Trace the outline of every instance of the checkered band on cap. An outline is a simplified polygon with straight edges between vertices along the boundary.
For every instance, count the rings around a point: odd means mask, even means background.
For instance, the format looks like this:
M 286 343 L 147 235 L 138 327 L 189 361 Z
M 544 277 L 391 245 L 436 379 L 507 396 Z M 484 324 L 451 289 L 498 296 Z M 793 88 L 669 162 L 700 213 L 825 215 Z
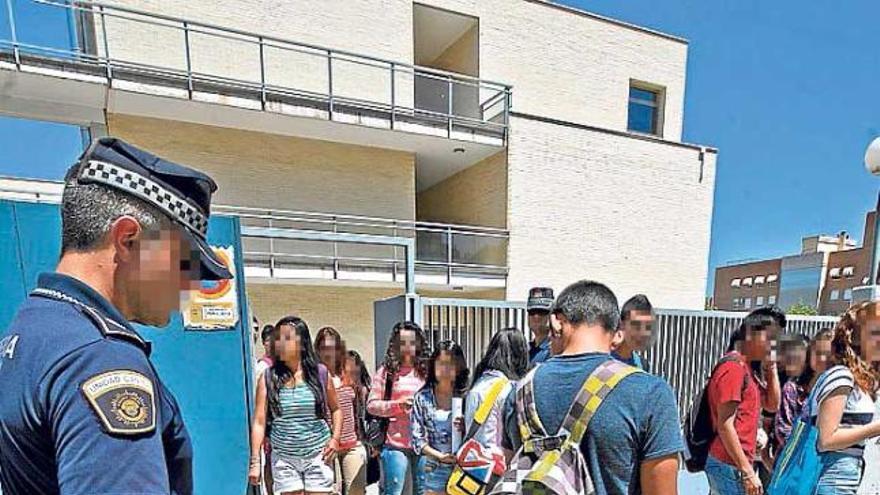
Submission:
M 208 217 L 189 201 L 152 180 L 137 173 L 110 163 L 99 161 L 91 160 L 81 168 L 78 179 L 87 182 L 98 182 L 123 191 L 138 197 L 158 208 L 172 218 L 178 221 L 205 240 L 207 232 Z

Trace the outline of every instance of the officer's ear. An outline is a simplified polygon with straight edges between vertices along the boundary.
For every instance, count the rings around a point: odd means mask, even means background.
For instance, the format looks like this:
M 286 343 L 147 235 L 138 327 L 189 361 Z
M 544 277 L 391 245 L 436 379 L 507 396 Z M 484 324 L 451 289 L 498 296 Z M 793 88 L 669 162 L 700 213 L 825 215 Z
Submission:
M 118 218 L 111 224 L 109 236 L 116 253 L 117 258 L 121 261 L 130 262 L 135 259 L 137 245 L 140 240 L 142 233 L 142 228 L 139 223 L 135 218 L 126 215 Z

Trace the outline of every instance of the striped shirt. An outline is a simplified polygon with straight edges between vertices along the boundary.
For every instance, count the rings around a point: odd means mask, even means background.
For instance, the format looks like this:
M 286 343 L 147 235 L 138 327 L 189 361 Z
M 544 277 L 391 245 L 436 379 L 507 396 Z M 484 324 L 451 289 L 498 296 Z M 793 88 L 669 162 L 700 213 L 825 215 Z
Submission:
M 873 419 L 875 407 L 870 394 L 860 389 L 856 383 L 852 373 L 846 366 L 838 365 L 826 370 L 819 379 L 821 383 L 810 406 L 810 414 L 814 417 L 818 416 L 821 403 L 834 392 L 842 388 L 850 389 L 845 405 L 840 424 L 841 429 L 870 423 Z M 862 456 L 866 442 L 862 441 L 858 444 L 838 452 L 858 456 Z
M 342 424 L 341 435 L 339 444 L 341 450 L 348 450 L 356 447 L 359 443 L 356 426 L 357 416 L 357 412 L 355 408 L 356 392 L 352 386 L 343 384 L 341 379 L 333 376 L 332 380 L 336 390 L 338 407 L 342 413 Z
M 273 451 L 283 456 L 298 458 L 312 458 L 319 454 L 329 441 L 331 433 L 327 422 L 322 418 L 317 417 L 315 413 L 315 397 L 313 391 L 303 382 L 296 387 L 283 387 L 279 389 L 279 400 L 281 408 L 281 415 L 273 418 L 270 434 L 270 440 Z
M 390 418 L 385 442 L 388 447 L 411 450 L 410 416 L 407 410 L 395 402 L 407 398 L 413 398 L 418 391 L 424 386 L 425 381 L 418 374 L 414 368 L 401 366 L 392 386 L 391 400 L 383 400 L 385 387 L 386 373 L 383 365 L 373 377 L 368 400 L 367 409 L 371 415 Z

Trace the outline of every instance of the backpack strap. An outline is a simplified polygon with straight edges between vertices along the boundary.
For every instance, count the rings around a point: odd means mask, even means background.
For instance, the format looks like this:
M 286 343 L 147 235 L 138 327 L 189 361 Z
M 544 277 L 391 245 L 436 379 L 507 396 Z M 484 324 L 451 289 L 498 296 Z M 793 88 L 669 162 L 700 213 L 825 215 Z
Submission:
M 570 433 L 564 443 L 579 445 L 591 419 L 600 406 L 607 395 L 626 377 L 634 373 L 643 372 L 638 368 L 630 366 L 615 359 L 609 359 L 597 367 L 586 380 L 563 421 L 562 428 Z
M 475 436 L 485 423 L 489 415 L 494 408 L 496 402 L 501 392 L 509 383 L 508 377 L 501 377 L 496 380 L 489 389 L 485 398 L 476 411 L 471 425 L 462 441 L 462 445 Z
M 537 367 L 535 367 L 520 381 L 515 395 L 516 404 L 517 421 L 523 446 L 527 447 L 532 437 L 546 437 L 546 432 L 537 413 L 534 397 L 533 380 Z

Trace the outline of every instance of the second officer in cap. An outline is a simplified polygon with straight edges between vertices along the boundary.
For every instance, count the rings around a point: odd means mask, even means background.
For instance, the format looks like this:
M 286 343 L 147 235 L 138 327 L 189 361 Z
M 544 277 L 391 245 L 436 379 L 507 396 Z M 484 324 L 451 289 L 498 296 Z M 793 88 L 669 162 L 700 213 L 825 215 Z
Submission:
M 211 195 L 217 190 L 213 179 L 199 172 L 159 158 L 116 139 L 107 138 L 95 141 L 66 175 L 61 207 L 62 226 L 61 257 L 55 272 L 41 274 L 36 288 L 20 308 L 0 346 L 0 479 L 5 495 L 104 494 L 192 494 L 192 447 L 175 399 L 161 381 L 149 359 L 150 348 L 130 322 L 163 327 L 180 307 L 181 296 L 203 280 L 228 279 L 231 274 L 206 243 Z
M 550 314 L 554 300 L 554 294 L 552 288 L 542 287 L 535 287 L 530 290 L 527 303 L 528 325 L 532 335 L 532 339 L 529 344 L 530 368 L 545 361 L 551 356 L 550 334 Z

